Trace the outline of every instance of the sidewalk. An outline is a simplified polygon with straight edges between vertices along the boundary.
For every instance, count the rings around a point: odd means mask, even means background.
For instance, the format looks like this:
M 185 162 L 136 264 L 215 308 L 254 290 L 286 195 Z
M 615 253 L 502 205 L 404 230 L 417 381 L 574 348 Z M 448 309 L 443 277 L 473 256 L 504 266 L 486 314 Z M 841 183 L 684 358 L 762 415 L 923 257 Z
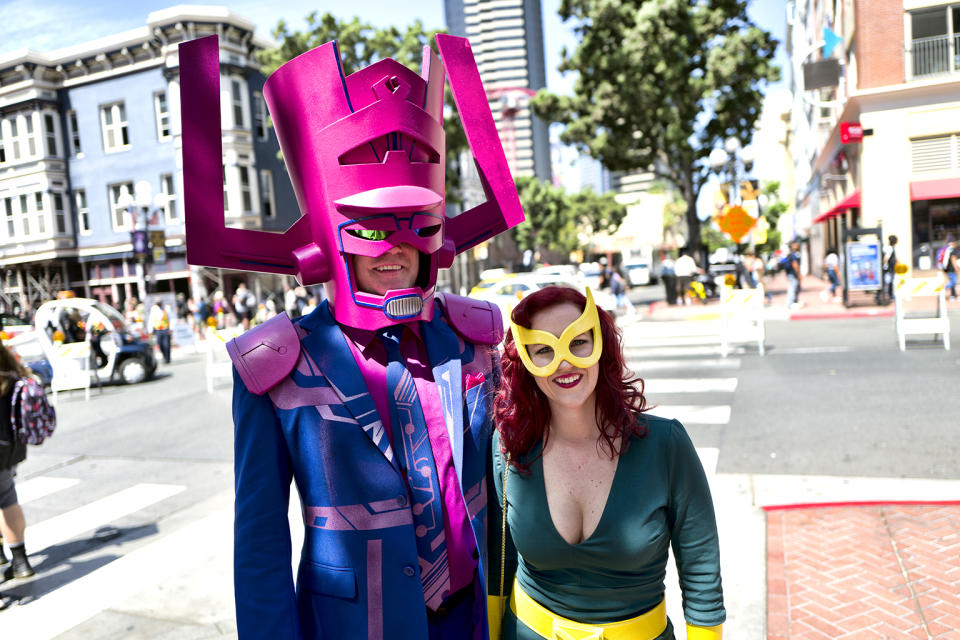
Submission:
M 894 317 L 894 306 L 892 302 L 885 306 L 876 305 L 871 294 L 853 292 L 850 296 L 851 307 L 845 307 L 842 301 L 842 290 L 837 289 L 840 296 L 836 300 L 829 298 L 829 281 L 811 275 L 803 276 L 798 308 L 788 309 L 786 305 L 787 279 L 785 274 L 779 273 L 765 279 L 765 286 L 772 299 L 766 305 L 765 318 L 769 320 L 803 320 L 864 317 Z M 668 305 L 664 299 L 653 302 L 646 308 L 646 318 L 653 320 L 676 320 L 681 319 L 702 320 L 719 318 L 719 300 L 715 299 L 704 303 L 696 302 L 686 306 Z M 947 300 L 948 313 L 960 313 L 960 300 Z

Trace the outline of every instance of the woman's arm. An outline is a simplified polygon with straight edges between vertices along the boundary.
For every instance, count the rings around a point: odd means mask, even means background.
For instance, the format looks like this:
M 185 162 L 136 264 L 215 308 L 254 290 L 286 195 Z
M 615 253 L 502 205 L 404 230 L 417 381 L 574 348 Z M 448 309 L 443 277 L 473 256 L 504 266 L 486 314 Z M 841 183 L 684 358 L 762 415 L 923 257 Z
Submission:
M 673 421 L 669 455 L 670 465 L 670 506 L 668 512 L 671 528 L 671 542 L 676 562 L 683 599 L 684 616 L 687 622 L 688 638 L 700 640 L 718 640 L 722 633 L 721 626 L 725 619 L 720 571 L 719 545 L 714 508 L 707 480 L 697 453 L 684 428 L 678 421 Z

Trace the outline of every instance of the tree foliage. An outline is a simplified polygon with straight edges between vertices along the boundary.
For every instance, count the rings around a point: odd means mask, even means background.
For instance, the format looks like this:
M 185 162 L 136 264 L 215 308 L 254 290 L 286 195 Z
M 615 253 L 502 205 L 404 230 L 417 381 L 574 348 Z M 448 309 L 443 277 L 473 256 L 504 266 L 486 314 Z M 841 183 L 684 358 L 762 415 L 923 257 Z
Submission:
M 581 247 L 580 235 L 603 231 L 614 234 L 626 215 L 626 207 L 616 202 L 612 194 L 597 195 L 590 187 L 574 194 L 568 194 L 563 187 L 558 187 L 530 176 L 516 178 L 516 183 L 521 203 L 527 220 L 510 230 L 520 250 L 547 250 L 568 253 Z
M 314 48 L 333 40 L 337 40 L 345 75 L 389 57 L 420 74 L 423 46 L 428 45 L 438 54 L 434 37 L 443 30 L 426 30 L 421 20 L 417 19 L 403 31 L 393 26 L 385 29 L 377 28 L 357 17 L 342 21 L 328 12 L 320 16 L 315 10 L 306 16 L 307 31 L 291 31 L 285 21 L 280 20 L 272 34 L 279 47 L 258 52 L 258 60 L 265 75 L 271 73 L 288 61 Z M 447 186 L 447 201 L 459 201 L 459 177 L 455 167 L 459 155 L 468 145 L 449 88 L 445 86 L 445 99 L 447 107 L 444 118 L 444 129 L 446 134 Z
M 732 0 L 561 0 L 559 14 L 564 21 L 572 20 L 580 45 L 571 53 L 563 50 L 560 71 L 577 73 L 572 97 L 541 91 L 534 100 L 534 110 L 541 118 L 566 125 L 561 140 L 588 153 L 613 171 L 653 170 L 657 177 L 676 185 L 688 206 L 686 215 L 691 248 L 701 249 L 700 222 L 694 204 L 709 174 L 709 151 L 730 135 L 749 142 L 762 105 L 761 83 L 779 80 L 779 69 L 772 64 L 777 43 L 769 33 L 755 25 L 746 14 L 746 1 Z

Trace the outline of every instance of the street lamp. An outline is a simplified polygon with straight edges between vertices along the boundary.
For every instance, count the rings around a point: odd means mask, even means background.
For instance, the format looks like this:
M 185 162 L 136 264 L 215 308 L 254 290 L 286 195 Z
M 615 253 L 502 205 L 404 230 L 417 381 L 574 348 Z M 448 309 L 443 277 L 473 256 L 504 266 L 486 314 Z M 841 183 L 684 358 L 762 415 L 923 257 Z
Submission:
M 728 137 L 723 148 L 717 147 L 711 151 L 708 160 L 714 172 L 720 176 L 725 169 L 730 181 L 730 191 L 728 195 L 730 205 L 740 204 L 740 171 L 742 167 L 744 176 L 750 172 L 755 159 L 755 153 L 752 145 L 741 146 L 739 139 L 735 137 Z
M 150 292 L 149 287 L 148 254 L 150 246 L 150 217 L 163 207 L 166 203 L 166 196 L 159 192 L 155 198 L 152 197 L 152 186 L 147 180 L 141 180 L 135 184 L 135 194 L 122 193 L 117 204 L 126 209 L 132 220 L 131 239 L 135 255 L 139 260 L 140 295 L 142 301 Z M 138 218 L 142 218 L 142 230 L 138 228 Z M 142 215 L 138 215 L 139 208 Z

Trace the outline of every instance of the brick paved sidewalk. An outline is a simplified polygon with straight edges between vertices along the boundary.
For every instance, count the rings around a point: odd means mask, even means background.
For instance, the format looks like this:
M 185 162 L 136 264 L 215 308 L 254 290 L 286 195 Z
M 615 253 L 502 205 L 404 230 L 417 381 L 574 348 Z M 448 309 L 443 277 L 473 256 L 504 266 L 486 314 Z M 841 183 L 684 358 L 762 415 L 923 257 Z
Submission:
M 960 639 L 960 502 L 942 503 L 853 504 L 832 506 L 800 505 L 767 508 L 767 640 Z

